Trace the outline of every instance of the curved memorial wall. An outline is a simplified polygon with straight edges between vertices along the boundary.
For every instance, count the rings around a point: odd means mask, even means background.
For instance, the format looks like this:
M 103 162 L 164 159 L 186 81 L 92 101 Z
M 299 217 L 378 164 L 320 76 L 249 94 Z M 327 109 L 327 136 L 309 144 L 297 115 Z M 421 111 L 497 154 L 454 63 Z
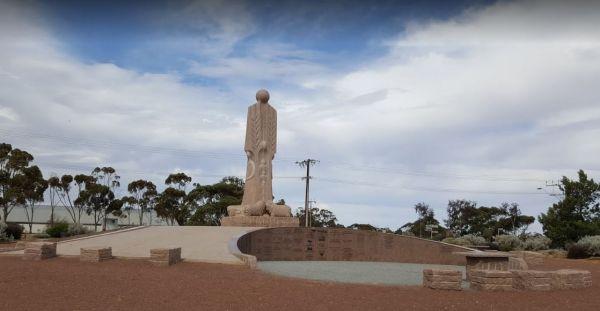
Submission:
M 427 264 L 460 265 L 466 265 L 465 256 L 452 254 L 456 252 L 472 251 L 472 249 L 440 242 L 413 237 L 369 231 L 337 228 L 267 228 L 250 232 L 240 237 L 236 243 L 241 253 L 255 256 L 258 261 L 370 261 L 416 263 Z

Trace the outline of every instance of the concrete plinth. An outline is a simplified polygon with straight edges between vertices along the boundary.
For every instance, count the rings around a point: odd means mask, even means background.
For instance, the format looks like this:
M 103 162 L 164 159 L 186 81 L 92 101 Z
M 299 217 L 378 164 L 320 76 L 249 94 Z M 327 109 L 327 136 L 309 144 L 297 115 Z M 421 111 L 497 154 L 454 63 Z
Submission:
M 461 284 L 462 280 L 462 274 L 460 271 L 450 270 L 442 270 L 425 269 L 423 272 L 423 286 L 429 288 L 433 289 L 452 290 L 462 290 Z
M 176 248 L 172 248 L 150 249 L 150 262 L 155 265 L 162 266 L 170 266 L 180 262 L 181 260 L 181 248 L 180 247 Z
M 238 227 L 299 227 L 299 218 L 293 217 L 282 217 L 260 216 L 226 216 L 221 219 L 221 226 Z
M 514 290 L 513 285 L 513 275 L 511 271 L 485 270 L 472 270 L 471 273 L 470 288 L 472 289 L 484 291 L 510 291 Z
M 23 259 L 28 260 L 43 260 L 51 258 L 56 257 L 56 243 L 32 242 L 26 244 L 24 252 Z
M 582 270 L 578 270 L 564 269 L 562 270 L 558 270 L 553 272 L 552 277 L 552 285 L 553 289 L 577 289 L 584 288 L 592 286 L 592 277 L 590 271 Z
M 467 263 L 466 266 L 466 274 L 467 280 L 471 280 L 471 272 L 474 270 L 484 270 L 509 271 L 509 258 L 511 254 L 503 252 L 487 252 L 477 251 L 475 252 L 459 252 L 454 254 L 466 256 Z
M 517 289 L 523 290 L 546 291 L 553 289 L 552 284 L 552 279 L 554 272 L 549 271 L 525 270 L 517 271 L 512 271 L 513 277 L 513 286 Z
M 88 247 L 86 248 L 80 248 L 80 260 L 90 262 L 99 262 L 111 259 L 113 258 L 112 253 L 112 247 Z

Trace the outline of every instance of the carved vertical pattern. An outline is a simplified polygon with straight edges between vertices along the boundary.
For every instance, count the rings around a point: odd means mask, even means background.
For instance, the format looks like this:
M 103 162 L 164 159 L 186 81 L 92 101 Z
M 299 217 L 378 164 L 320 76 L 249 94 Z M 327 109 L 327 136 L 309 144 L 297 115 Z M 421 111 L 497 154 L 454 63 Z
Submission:
M 251 120 L 252 122 L 252 129 L 253 133 L 251 133 L 251 134 L 253 138 L 252 143 L 254 154 L 258 154 L 259 150 L 259 146 L 261 139 L 260 135 L 261 131 L 261 119 L 260 106 L 257 105 L 253 111 Z
M 268 125 L 268 129 L 269 149 L 270 153 L 274 156 L 276 152 L 277 128 L 277 117 L 275 109 L 274 109 L 270 107 L 270 111 L 269 115 L 270 117 Z

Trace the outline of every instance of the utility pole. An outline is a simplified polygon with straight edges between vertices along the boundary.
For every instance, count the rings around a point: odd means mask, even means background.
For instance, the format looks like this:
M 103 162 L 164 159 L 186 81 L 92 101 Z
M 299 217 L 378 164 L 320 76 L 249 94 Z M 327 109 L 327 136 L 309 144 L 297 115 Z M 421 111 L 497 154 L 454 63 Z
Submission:
M 308 158 L 308 159 L 302 161 L 298 161 L 295 163 L 301 167 L 306 167 L 306 177 L 302 178 L 306 180 L 305 197 L 305 226 L 309 228 L 309 182 L 311 178 L 310 173 L 310 166 L 315 164 L 319 162 L 318 160 Z

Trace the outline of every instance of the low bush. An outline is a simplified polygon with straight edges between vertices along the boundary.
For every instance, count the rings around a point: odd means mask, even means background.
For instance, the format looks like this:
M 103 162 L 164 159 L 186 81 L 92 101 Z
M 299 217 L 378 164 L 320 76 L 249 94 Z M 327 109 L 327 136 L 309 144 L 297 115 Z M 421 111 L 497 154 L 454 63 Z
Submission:
M 563 249 L 547 249 L 549 250 L 545 250 L 539 251 L 539 252 L 546 255 L 547 257 L 556 258 L 566 258 L 567 256 L 567 251 Z
M 53 225 L 49 225 L 46 230 L 47 234 L 52 237 L 57 238 L 68 236 L 69 226 L 69 224 L 65 222 L 61 221 L 57 222 L 56 221 Z
M 486 245 L 487 241 L 483 237 L 469 234 L 470 235 L 465 235 L 460 237 L 452 238 L 453 237 L 443 239 L 442 242 L 463 246 L 465 246 Z
M 11 237 L 6 234 L 6 230 L 7 226 L 4 222 L 0 221 L 0 242 L 10 242 L 12 241 L 12 237 Z
M 546 250 L 550 247 L 552 240 L 542 235 L 534 235 L 536 236 L 531 236 L 527 237 L 523 243 L 523 249 L 533 251 Z
M 21 239 L 24 228 L 22 225 L 16 224 L 10 223 L 12 224 L 7 224 L 5 231 L 5 234 L 9 237 L 13 236 L 11 237 L 15 240 L 19 240 Z
M 589 257 L 594 256 L 600 256 L 600 235 L 596 235 L 594 236 L 586 236 L 580 239 L 576 244 L 587 249 L 587 254 L 588 252 Z
M 495 242 L 497 243 L 499 251 L 510 251 L 515 250 L 522 249 L 522 244 L 523 244 L 519 238 L 519 237 L 512 235 L 499 235 L 495 237 Z
M 71 236 L 84 234 L 89 232 L 83 225 L 79 224 L 69 224 L 68 231 L 68 236 Z
M 576 243 L 575 243 L 568 246 L 567 247 L 567 258 L 576 259 L 581 259 L 590 257 L 587 247 L 584 246 Z

